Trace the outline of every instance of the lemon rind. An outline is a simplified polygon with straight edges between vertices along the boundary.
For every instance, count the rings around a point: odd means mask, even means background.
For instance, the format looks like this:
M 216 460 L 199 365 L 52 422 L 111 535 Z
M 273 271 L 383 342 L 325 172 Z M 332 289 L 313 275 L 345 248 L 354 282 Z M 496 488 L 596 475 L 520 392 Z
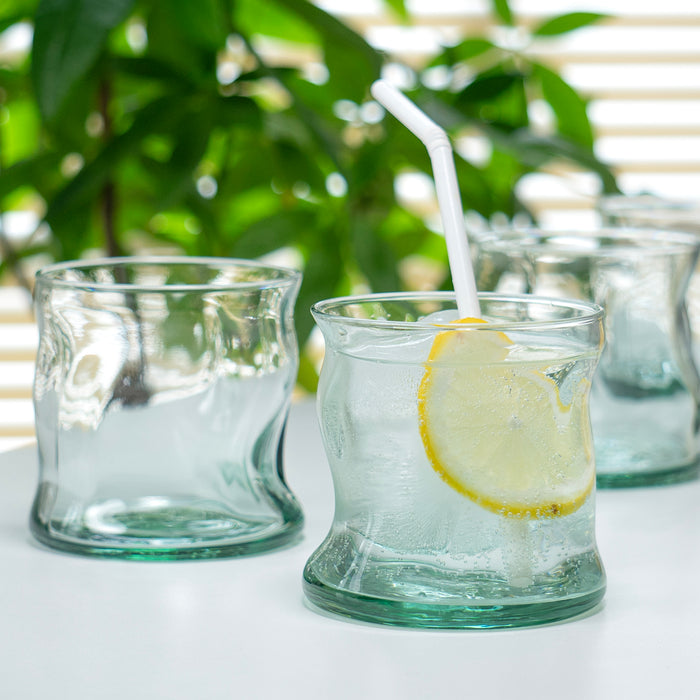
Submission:
M 446 470 L 433 447 L 436 441 L 432 438 L 426 417 L 427 396 L 432 380 L 433 368 L 430 363 L 440 356 L 453 331 L 446 331 L 438 334 L 434 340 L 418 390 L 419 431 L 427 457 L 434 471 L 452 488 L 484 509 L 509 518 L 528 519 L 537 519 L 561 517 L 574 513 L 586 502 L 595 485 L 595 468 L 593 462 L 592 448 L 585 446 L 586 461 L 590 463 L 590 476 L 584 488 L 576 493 L 575 497 L 560 501 L 545 499 L 528 502 L 508 502 L 487 496 L 467 486 Z M 556 383 L 548 376 L 533 370 L 539 379 L 550 382 L 555 391 L 556 402 L 560 411 L 568 412 L 574 402 L 566 405 L 562 403 Z M 487 323 L 483 319 L 467 318 L 454 323 Z M 506 334 L 499 331 L 493 331 L 506 344 L 513 343 Z M 587 384 L 587 379 L 581 380 Z

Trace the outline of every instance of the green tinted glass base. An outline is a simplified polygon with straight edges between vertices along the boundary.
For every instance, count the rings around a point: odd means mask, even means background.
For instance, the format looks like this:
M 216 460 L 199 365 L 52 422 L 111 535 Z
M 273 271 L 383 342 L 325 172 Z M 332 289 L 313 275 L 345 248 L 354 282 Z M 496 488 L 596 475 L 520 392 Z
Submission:
M 307 566 L 304 575 L 304 591 L 308 600 L 323 611 L 367 622 L 404 627 L 446 629 L 474 629 L 526 627 L 557 622 L 575 617 L 593 609 L 602 601 L 605 591 L 605 577 L 601 575 L 598 587 L 588 591 L 557 598 L 518 601 L 505 598 L 499 601 L 480 602 L 476 600 L 456 602 L 452 596 L 439 597 L 428 592 L 419 592 L 411 601 L 364 595 L 322 583 Z
M 596 482 L 598 488 L 624 488 L 657 486 L 681 483 L 697 479 L 700 474 L 700 467 L 696 462 L 692 464 L 669 468 L 643 471 L 611 473 L 597 472 Z
M 278 517 L 261 519 L 244 519 L 222 509 L 197 507 L 181 503 L 165 502 L 157 508 L 134 508 L 110 511 L 108 518 L 102 509 L 101 518 L 88 509 L 78 519 L 41 522 L 35 506 L 30 517 L 30 529 L 35 539 L 51 548 L 82 555 L 144 560 L 200 559 L 246 555 L 281 547 L 293 541 L 300 533 L 303 523 L 303 515 L 299 507 L 289 504 Z

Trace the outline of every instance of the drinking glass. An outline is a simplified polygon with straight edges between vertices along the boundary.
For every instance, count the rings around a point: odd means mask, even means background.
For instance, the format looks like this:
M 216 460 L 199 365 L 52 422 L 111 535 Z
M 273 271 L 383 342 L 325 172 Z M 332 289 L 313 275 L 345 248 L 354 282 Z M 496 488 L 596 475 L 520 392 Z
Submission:
M 660 230 L 682 231 L 695 234 L 700 237 L 700 201 L 682 200 L 672 200 L 651 194 L 629 195 L 618 194 L 601 196 L 597 202 L 597 208 L 604 226 L 614 226 L 632 228 L 650 228 Z M 700 272 L 696 266 L 688 287 L 686 302 L 694 350 L 695 364 L 699 365 L 700 341 Z
M 656 230 L 611 228 L 590 232 L 511 231 L 482 235 L 477 239 L 477 283 L 481 289 L 535 294 L 595 301 L 605 308 L 606 345 L 592 386 L 591 411 L 599 486 L 609 487 L 650 485 L 682 481 L 697 477 L 700 382 L 694 361 L 685 305 L 686 290 L 698 256 L 700 238 L 690 234 Z
M 404 626 L 445 628 L 512 627 L 555 621 L 595 607 L 604 594 L 605 577 L 596 546 L 594 523 L 594 465 L 587 403 L 590 384 L 602 343 L 602 310 L 597 305 L 520 296 L 480 295 L 482 315 L 489 323 L 459 319 L 453 293 L 398 293 L 331 299 L 317 303 L 311 310 L 325 338 L 326 350 L 318 392 L 318 410 L 322 436 L 335 487 L 335 514 L 328 536 L 305 564 L 304 586 L 307 599 L 324 610 L 367 621 Z
M 284 480 L 281 455 L 282 437 L 298 364 L 298 355 L 292 315 L 300 280 L 299 272 L 246 261 L 200 258 L 123 258 L 59 264 L 44 268 L 37 274 L 35 300 L 40 336 L 34 391 L 40 474 L 30 518 L 31 532 L 45 545 L 77 553 L 143 559 L 218 557 L 260 551 L 286 543 L 302 528 L 302 512 Z
M 663 229 L 683 231 L 700 234 L 700 201 L 694 201 L 672 200 L 649 194 L 643 194 L 635 196 L 617 194 L 619 195 L 606 195 L 598 199 L 596 207 L 604 223 L 611 226 Z

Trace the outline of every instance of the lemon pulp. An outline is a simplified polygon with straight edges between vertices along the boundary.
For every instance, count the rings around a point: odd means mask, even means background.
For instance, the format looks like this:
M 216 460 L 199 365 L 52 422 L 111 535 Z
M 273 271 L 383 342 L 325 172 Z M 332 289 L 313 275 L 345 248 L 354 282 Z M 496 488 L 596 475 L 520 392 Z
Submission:
M 506 516 L 524 518 L 556 517 L 572 513 L 584 503 L 593 486 L 595 475 L 584 379 L 568 405 L 562 403 L 557 385 L 551 378 L 530 366 L 506 361 L 513 343 L 503 332 L 481 329 L 443 331 L 436 336 L 418 392 L 419 429 L 427 456 L 434 469 L 453 488 L 483 507 Z M 484 323 L 481 319 L 466 318 L 457 323 Z

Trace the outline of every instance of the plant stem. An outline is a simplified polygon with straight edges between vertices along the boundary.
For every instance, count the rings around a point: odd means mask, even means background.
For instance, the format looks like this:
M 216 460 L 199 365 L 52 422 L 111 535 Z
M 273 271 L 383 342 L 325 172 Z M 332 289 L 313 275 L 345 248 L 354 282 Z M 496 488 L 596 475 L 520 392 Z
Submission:
M 113 180 L 109 179 L 102 188 L 100 202 L 100 209 L 104 234 L 105 247 L 108 256 L 113 257 L 120 255 L 121 250 L 116 237 L 115 225 L 116 213 L 116 190 Z M 111 83 L 105 78 L 100 83 L 98 96 L 99 100 L 99 109 L 103 122 L 103 138 L 107 143 L 113 135 L 113 127 L 109 112 L 109 106 L 111 98 Z
M 108 256 L 113 257 L 119 256 L 121 252 L 120 248 L 116 239 L 114 222 L 116 206 L 115 188 L 113 182 L 109 181 L 102 187 L 101 200 L 101 212 L 104 231 L 106 252 Z
M 148 403 L 152 394 L 145 381 L 146 367 L 146 359 L 144 350 L 142 322 L 135 293 L 127 290 L 124 294 L 124 303 L 133 313 L 135 330 L 133 339 L 129 340 L 131 347 L 136 346 L 135 357 L 127 358 L 112 387 L 112 397 L 109 403 L 117 402 L 127 406 L 140 406 Z M 100 210 L 104 232 L 104 239 L 107 256 L 114 257 L 121 255 L 121 249 L 117 241 L 115 225 L 116 211 L 116 189 L 113 179 L 108 179 L 102 188 L 100 200 Z M 108 111 L 111 98 L 111 84 L 106 77 L 99 84 L 99 108 L 103 123 L 103 140 L 108 143 L 113 135 L 113 125 Z M 115 275 L 118 282 L 128 283 L 125 269 L 116 268 Z

